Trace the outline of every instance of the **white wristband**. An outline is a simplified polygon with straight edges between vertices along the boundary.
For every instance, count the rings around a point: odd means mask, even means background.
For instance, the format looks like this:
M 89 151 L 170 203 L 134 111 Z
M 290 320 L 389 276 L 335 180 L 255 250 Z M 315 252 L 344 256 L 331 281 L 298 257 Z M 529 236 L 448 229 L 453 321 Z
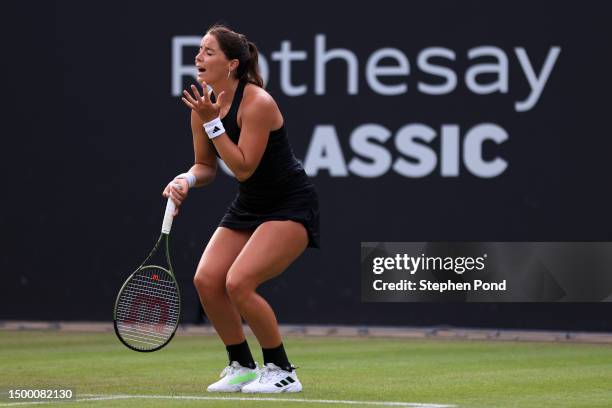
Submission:
M 182 178 L 187 180 L 189 188 L 191 188 L 195 185 L 196 181 L 196 178 L 192 173 L 188 172 L 187 173 L 183 173 L 176 176 L 175 179 L 180 179 Z
M 221 121 L 218 117 L 211 121 L 203 124 L 205 125 L 203 125 L 205 131 L 209 138 L 209 139 L 213 139 L 225 133 L 225 130 Z

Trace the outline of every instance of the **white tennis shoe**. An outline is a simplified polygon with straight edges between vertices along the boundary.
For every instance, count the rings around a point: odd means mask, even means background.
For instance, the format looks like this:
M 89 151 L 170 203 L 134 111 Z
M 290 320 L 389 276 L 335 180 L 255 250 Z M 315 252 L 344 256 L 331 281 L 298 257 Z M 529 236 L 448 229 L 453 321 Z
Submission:
M 214 383 L 208 386 L 207 391 L 210 392 L 240 392 L 244 386 L 254 381 L 258 376 L 258 371 L 257 362 L 255 369 L 241 366 L 237 361 L 232 361 L 231 364 L 224 368 L 220 375 L 221 379 Z
M 274 393 L 297 392 L 302 391 L 302 386 L 297 376 L 294 365 L 294 370 L 290 372 L 284 370 L 272 363 L 267 363 L 264 367 L 259 370 L 257 379 L 242 387 L 242 393 Z

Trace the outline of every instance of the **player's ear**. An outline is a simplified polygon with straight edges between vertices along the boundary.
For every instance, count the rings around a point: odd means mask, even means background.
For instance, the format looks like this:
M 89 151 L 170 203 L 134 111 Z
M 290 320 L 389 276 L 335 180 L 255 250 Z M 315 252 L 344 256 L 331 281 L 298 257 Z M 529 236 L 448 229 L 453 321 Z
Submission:
M 233 72 L 238 68 L 239 64 L 239 60 L 238 59 L 234 59 L 230 61 L 229 69 Z

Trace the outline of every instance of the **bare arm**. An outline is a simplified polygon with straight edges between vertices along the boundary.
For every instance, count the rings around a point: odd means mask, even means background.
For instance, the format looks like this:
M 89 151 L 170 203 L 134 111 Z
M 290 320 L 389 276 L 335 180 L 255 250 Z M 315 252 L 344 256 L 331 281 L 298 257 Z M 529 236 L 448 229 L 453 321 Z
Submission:
M 201 120 L 195 112 L 191 110 L 191 125 L 193 138 L 194 152 L 194 164 L 189 170 L 196 178 L 196 183 L 194 187 L 200 187 L 211 183 L 215 178 L 217 167 L 216 155 L 208 140 L 208 136 L 204 134 L 203 124 Z
M 193 187 L 198 187 L 206 185 L 212 182 L 215 178 L 217 167 L 216 157 L 213 149 L 208 141 L 208 137 L 204 133 L 201 120 L 196 113 L 192 111 L 191 116 L 191 124 L 195 158 L 194 163 L 189 172 L 195 176 L 196 180 Z M 182 178 L 177 178 L 169 182 L 162 193 L 162 197 L 171 197 L 176 206 L 174 216 L 178 215 L 180 205 L 186 198 L 190 188 L 186 179 Z
M 220 136 L 213 139 L 214 144 L 221 157 L 234 174 L 239 181 L 245 181 L 253 174 L 260 162 L 268 142 L 269 134 L 274 122 L 277 108 L 272 98 L 267 95 L 255 95 L 248 102 L 242 105 L 242 124 L 240 136 L 238 144 L 233 143 L 229 136 L 225 133 Z
M 257 93 L 247 97 L 245 93 L 241 107 L 241 114 L 242 120 L 241 131 L 238 145 L 234 144 L 226 133 L 216 136 L 213 140 L 214 145 L 220 156 L 231 170 L 239 181 L 243 181 L 247 179 L 253 174 L 259 163 L 265 150 L 271 130 L 279 113 L 275 101 L 266 93 Z M 182 101 L 195 113 L 202 123 L 207 123 L 219 117 L 220 109 L 225 92 L 220 93 L 215 103 L 212 103 L 208 93 L 204 91 L 204 96 L 200 96 L 197 86 L 191 85 L 193 96 L 184 89 Z M 202 89 L 206 89 L 206 83 L 202 82 Z

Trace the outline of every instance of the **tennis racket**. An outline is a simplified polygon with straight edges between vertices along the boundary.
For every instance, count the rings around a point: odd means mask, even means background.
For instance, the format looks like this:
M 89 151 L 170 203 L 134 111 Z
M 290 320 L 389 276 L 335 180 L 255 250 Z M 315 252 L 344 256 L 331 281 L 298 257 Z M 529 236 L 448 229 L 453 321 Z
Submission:
M 161 234 L 153 249 L 141 265 L 127 279 L 121 288 L 116 299 L 114 309 L 114 327 L 116 335 L 123 344 L 133 350 L 141 352 L 150 352 L 158 350 L 168 344 L 173 337 L 178 326 L 181 308 L 180 291 L 174 275 L 170 258 L 169 245 L 169 236 L 176 204 L 168 197 L 162 227 Z M 163 258 L 161 251 L 165 251 L 165 261 L 166 267 L 158 265 L 165 262 L 153 261 L 157 258 Z

